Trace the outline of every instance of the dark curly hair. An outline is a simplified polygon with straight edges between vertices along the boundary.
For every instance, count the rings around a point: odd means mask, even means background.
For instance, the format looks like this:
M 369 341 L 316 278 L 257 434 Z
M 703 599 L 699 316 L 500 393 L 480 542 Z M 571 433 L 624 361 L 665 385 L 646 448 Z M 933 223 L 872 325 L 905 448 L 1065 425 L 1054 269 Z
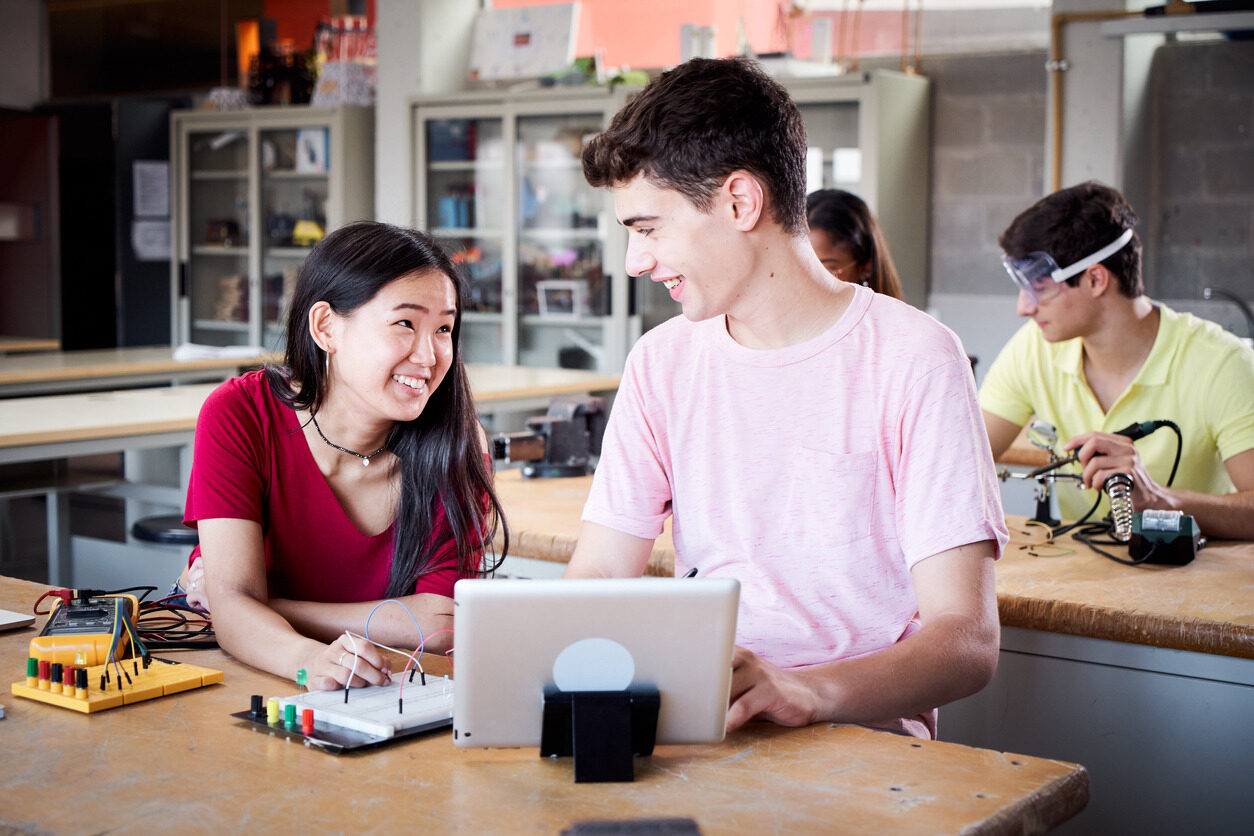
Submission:
M 1060 267 L 1066 267 L 1112 243 L 1138 222 L 1135 212 L 1120 192 L 1097 181 L 1088 181 L 1047 195 L 1017 216 L 998 239 L 1003 251 L 1012 258 L 1023 258 L 1033 252 L 1042 251 L 1048 253 Z M 1116 277 L 1120 294 L 1134 299 L 1145 292 L 1141 272 L 1141 242 L 1135 231 L 1130 242 L 1100 263 Z M 1067 279 L 1069 286 L 1077 286 L 1080 276 Z
M 586 181 L 598 188 L 629 182 L 641 173 L 655 186 L 677 190 L 701 211 L 709 211 L 714 195 L 732 171 L 746 170 L 763 182 L 772 216 L 789 234 L 805 235 L 805 172 L 806 132 L 799 112 L 784 88 L 764 73 L 757 64 L 745 58 L 692 59 L 661 75 L 636 95 L 614 116 L 608 128 L 586 144 L 581 157 Z

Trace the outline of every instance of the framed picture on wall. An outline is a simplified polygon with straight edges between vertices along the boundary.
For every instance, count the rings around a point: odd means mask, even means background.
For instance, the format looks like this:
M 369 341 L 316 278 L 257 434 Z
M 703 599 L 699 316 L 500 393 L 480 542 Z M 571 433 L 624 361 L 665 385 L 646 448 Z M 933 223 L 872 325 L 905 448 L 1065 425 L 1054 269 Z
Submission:
M 328 132 L 326 128 L 306 128 L 299 131 L 297 135 L 295 166 L 295 171 L 303 173 L 325 173 L 328 169 Z
M 587 281 L 582 279 L 570 280 L 544 280 L 536 282 L 539 315 L 551 318 L 575 318 L 588 315 L 589 310 Z

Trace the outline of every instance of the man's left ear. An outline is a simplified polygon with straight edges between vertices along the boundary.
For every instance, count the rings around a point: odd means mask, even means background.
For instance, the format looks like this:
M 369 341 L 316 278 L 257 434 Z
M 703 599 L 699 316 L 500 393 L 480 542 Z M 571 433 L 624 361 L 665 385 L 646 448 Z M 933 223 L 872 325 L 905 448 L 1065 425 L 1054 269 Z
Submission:
M 738 170 L 731 173 L 725 180 L 722 190 L 735 227 L 741 231 L 750 231 L 756 227 L 765 209 L 766 196 L 765 191 L 759 179 L 747 171 Z
M 1105 294 L 1114 286 L 1115 280 L 1109 270 L 1099 263 L 1087 268 L 1084 275 L 1089 280 L 1092 296 L 1096 298 Z

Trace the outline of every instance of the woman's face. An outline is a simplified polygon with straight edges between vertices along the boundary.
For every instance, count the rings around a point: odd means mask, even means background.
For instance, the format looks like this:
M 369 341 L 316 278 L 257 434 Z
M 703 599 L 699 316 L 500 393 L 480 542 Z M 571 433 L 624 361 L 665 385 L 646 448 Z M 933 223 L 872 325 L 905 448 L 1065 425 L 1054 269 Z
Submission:
M 330 398 L 349 397 L 351 407 L 368 417 L 396 421 L 416 420 L 449 370 L 453 360 L 453 332 L 458 299 L 452 281 L 441 271 L 430 269 L 406 274 L 382 287 L 371 300 L 347 316 L 335 316 L 335 336 L 330 369 Z
M 848 246 L 842 242 L 836 242 L 826 230 L 815 228 L 810 230 L 809 235 L 812 246 L 822 263 L 832 275 L 843 281 L 860 284 L 865 278 L 865 265 L 858 265 Z

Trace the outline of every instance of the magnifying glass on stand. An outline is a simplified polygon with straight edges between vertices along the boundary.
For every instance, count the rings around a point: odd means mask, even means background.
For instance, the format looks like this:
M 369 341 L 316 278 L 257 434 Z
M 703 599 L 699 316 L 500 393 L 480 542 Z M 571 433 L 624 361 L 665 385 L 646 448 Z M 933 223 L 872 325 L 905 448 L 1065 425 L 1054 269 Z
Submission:
M 1028 424 L 1027 435 L 1028 441 L 1034 446 L 1047 452 L 1049 456 L 1049 463 L 1033 470 L 1023 473 L 1012 472 L 1007 468 L 1003 468 L 998 471 L 998 480 L 1005 481 L 1012 479 L 1035 479 L 1037 483 L 1033 493 L 1036 504 L 1033 520 L 1055 528 L 1061 521 L 1051 516 L 1052 485 L 1059 479 L 1079 479 L 1079 474 L 1060 474 L 1056 472 L 1058 468 L 1078 461 L 1078 453 L 1073 453 L 1065 457 L 1059 457 L 1056 448 L 1058 438 L 1056 428 L 1048 422 L 1038 419 Z

